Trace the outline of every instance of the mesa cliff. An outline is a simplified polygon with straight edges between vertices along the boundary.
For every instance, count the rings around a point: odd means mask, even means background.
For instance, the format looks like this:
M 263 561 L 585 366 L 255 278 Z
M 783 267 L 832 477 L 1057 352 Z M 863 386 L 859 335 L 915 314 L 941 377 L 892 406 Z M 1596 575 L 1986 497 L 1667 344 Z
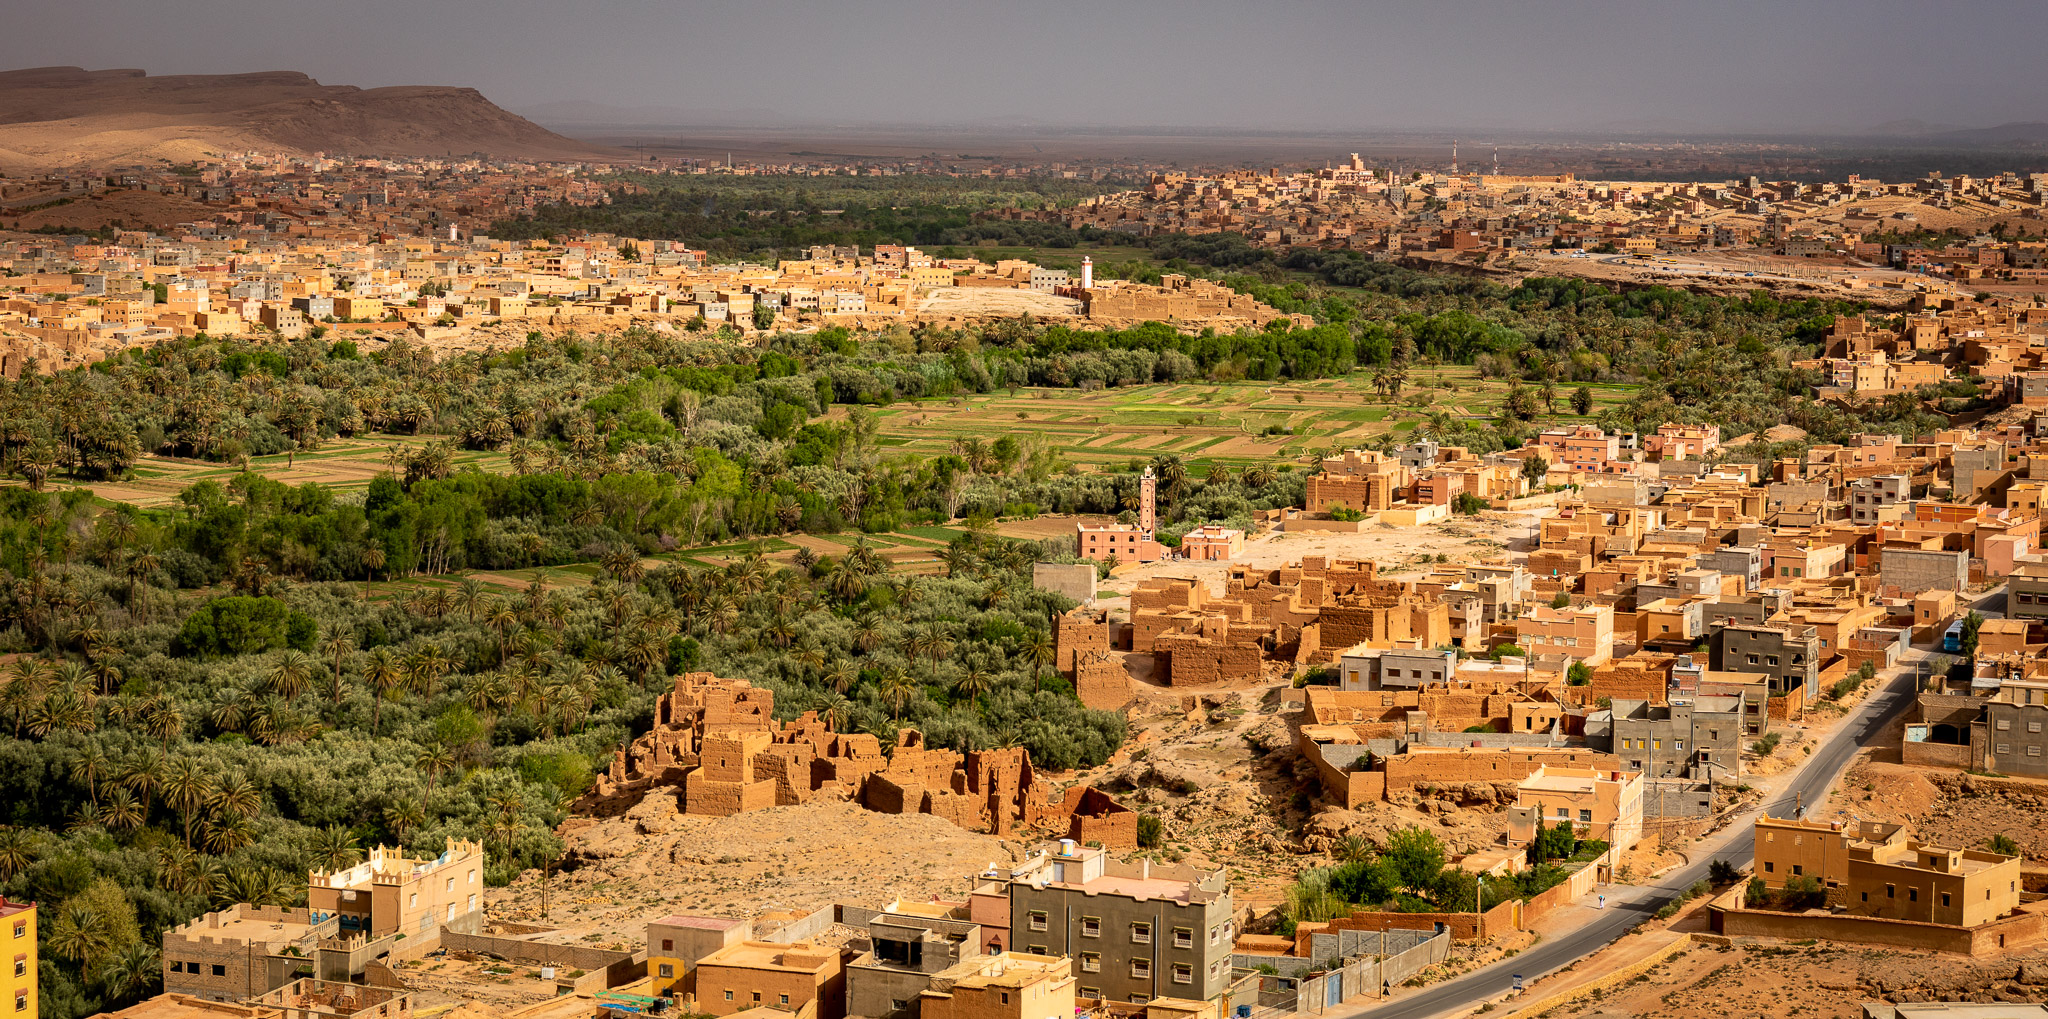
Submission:
M 76 66 L 0 71 L 0 171 L 8 172 L 168 161 L 181 162 L 221 153 L 250 150 L 388 156 L 432 156 L 482 154 L 500 158 L 543 160 L 605 159 L 618 153 L 558 135 L 495 105 L 474 89 L 436 86 L 403 86 L 367 89 L 321 83 L 301 72 L 277 71 L 242 74 L 153 76 L 136 69 L 87 70 Z

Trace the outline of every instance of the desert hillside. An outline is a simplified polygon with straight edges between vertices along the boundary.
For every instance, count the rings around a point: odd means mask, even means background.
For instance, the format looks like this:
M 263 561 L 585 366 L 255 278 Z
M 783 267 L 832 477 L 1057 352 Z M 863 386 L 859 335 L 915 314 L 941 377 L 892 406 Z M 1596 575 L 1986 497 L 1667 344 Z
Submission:
M 558 159 L 604 158 L 608 151 L 558 135 L 495 105 L 471 88 L 412 86 L 367 89 L 323 84 L 301 73 L 284 71 L 231 75 L 150 76 L 136 69 L 88 71 L 77 67 L 52 67 L 0 72 L 0 172 L 169 160 L 185 161 L 212 153 L 253 149 L 402 156 L 480 153 L 509 158 Z

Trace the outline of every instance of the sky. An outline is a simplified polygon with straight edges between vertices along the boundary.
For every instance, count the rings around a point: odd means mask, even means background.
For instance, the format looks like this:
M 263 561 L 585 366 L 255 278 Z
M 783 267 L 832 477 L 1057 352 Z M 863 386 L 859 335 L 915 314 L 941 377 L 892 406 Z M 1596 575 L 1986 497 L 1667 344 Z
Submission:
M 0 66 L 141 67 L 154 74 L 300 70 L 332 85 L 465 85 L 514 110 L 570 101 L 683 110 L 707 123 L 751 116 L 772 124 L 1093 125 L 1295 130 L 1370 129 L 1715 133 L 1856 133 L 1900 119 L 1963 127 L 2048 119 L 2048 74 L 2040 70 L 2040 0 L 1498 0 L 1147 0 L 64 0 L 13 4 L 0 39 Z

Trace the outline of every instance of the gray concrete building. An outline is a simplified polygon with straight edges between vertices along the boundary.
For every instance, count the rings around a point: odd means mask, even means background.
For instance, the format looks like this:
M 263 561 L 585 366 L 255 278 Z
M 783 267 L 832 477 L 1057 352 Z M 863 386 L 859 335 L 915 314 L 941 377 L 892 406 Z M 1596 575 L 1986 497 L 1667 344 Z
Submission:
M 1733 779 L 1739 777 L 1739 754 L 1744 731 L 1744 699 L 1739 696 L 1706 696 L 1659 705 L 1644 700 L 1624 699 L 1613 701 L 1604 724 L 1597 726 L 1591 714 L 1587 721 L 1588 744 L 1616 755 L 1626 767 L 1654 779 Z M 1603 731 L 1606 747 L 1595 741 L 1596 731 Z
M 1064 842 L 1041 848 L 1007 876 L 1013 951 L 1072 957 L 1079 996 L 1119 1001 L 1147 1001 L 1161 996 L 1205 1000 L 1224 994 L 1231 982 L 1231 955 L 1235 942 L 1234 909 L 1225 870 L 1205 872 L 1186 866 L 1112 860 L 1105 851 Z
M 1776 696 L 1802 688 L 1809 700 L 1818 695 L 1818 636 L 1814 627 L 1785 624 L 1741 624 L 1731 623 L 1713 631 L 1710 643 L 1710 667 L 1713 671 L 1765 674 L 1771 695 Z
M 924 916 L 885 911 L 869 919 L 867 926 L 870 948 L 849 963 L 846 972 L 846 1014 L 850 1017 L 913 1017 L 919 1015 L 920 994 L 930 986 L 935 975 L 959 963 L 982 955 L 982 928 L 978 924 L 946 916 Z

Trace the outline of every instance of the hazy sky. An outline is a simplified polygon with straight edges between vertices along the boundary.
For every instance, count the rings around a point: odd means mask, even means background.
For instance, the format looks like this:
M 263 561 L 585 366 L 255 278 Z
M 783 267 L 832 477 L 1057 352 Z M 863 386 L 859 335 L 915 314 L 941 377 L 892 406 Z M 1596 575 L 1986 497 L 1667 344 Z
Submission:
M 1041 123 L 1295 128 L 1857 130 L 1902 118 L 1969 127 L 2048 118 L 2040 0 L 1688 0 L 1423 0 L 1090 0 L 218 0 L 48 0 L 10 4 L 0 66 L 144 67 L 154 74 L 299 69 L 333 85 L 439 84 L 473 86 L 508 108 L 569 100 L 714 111 L 753 110 L 788 121 L 966 123 L 1026 116 Z

